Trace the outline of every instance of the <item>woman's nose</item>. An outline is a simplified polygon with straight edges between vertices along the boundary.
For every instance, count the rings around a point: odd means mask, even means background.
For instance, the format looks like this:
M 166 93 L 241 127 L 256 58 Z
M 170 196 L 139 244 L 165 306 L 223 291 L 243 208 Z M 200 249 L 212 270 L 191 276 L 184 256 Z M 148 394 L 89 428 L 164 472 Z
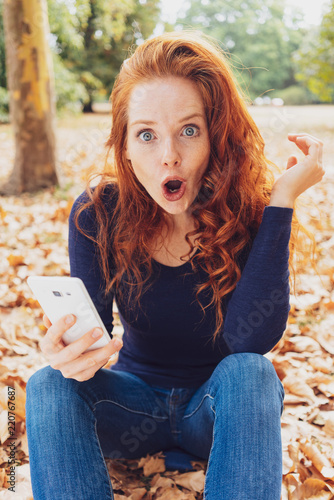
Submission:
M 163 148 L 162 159 L 162 163 L 165 165 L 170 166 L 168 167 L 176 166 L 181 163 L 181 160 L 179 152 L 176 147 L 175 142 L 171 139 L 167 139 L 164 143 Z

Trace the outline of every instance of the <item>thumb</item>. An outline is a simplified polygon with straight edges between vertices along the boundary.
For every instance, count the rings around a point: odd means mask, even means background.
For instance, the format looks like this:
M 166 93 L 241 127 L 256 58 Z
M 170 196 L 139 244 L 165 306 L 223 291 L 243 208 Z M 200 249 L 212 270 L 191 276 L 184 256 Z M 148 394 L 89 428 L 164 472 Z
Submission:
M 297 164 L 298 161 L 296 157 L 294 156 L 290 156 L 288 159 L 286 170 L 287 168 L 287 170 Z
M 46 315 L 45 313 L 43 316 L 44 327 L 45 326 L 47 328 L 49 328 L 52 324 L 49 319 Z

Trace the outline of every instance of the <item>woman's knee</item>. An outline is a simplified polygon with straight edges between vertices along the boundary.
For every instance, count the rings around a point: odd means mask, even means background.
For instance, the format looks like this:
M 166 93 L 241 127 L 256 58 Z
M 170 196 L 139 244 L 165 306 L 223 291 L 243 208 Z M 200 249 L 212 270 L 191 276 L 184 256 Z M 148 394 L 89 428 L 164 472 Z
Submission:
M 54 369 L 49 365 L 38 370 L 29 378 L 27 383 L 26 390 L 27 399 L 31 397 L 35 398 L 41 395 L 45 397 L 54 393 L 55 390 L 59 391 L 60 390 L 66 392 L 66 390 L 73 390 L 79 383 L 73 379 L 67 379 L 63 377 L 62 373 L 58 370 Z
M 236 353 L 228 356 L 219 363 L 212 375 L 212 384 L 217 388 L 226 389 L 229 385 L 241 392 L 255 392 L 275 398 L 278 397 L 282 403 L 284 396 L 284 391 L 283 386 L 277 375 L 273 365 L 270 361 L 261 354 L 253 353 Z

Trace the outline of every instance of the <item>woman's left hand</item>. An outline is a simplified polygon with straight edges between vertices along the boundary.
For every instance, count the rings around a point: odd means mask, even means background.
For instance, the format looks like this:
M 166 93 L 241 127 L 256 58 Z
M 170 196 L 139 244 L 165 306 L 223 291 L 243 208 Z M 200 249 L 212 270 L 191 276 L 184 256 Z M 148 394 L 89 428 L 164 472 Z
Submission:
M 275 206 L 288 207 L 292 208 L 297 197 L 313 185 L 321 181 L 325 173 L 322 164 L 322 157 L 323 143 L 318 139 L 306 133 L 289 134 L 288 139 L 296 144 L 301 151 L 306 155 L 303 161 L 298 162 L 295 156 L 289 157 L 286 170 L 276 181 L 273 186 L 270 201 L 270 205 Z

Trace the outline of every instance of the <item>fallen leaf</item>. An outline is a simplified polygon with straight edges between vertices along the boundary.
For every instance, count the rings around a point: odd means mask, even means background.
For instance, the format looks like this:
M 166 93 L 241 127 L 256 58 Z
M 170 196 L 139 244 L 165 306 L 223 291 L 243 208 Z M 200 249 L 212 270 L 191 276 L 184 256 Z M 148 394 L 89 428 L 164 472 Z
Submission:
M 299 441 L 301 449 L 307 458 L 311 460 L 313 464 L 322 475 L 324 477 L 328 479 L 334 480 L 334 469 L 329 461 L 326 456 L 323 455 L 318 448 L 307 440 L 304 438 Z
M 199 470 L 201 471 L 189 472 L 179 475 L 174 478 L 175 483 L 188 489 L 197 492 L 201 492 L 204 488 L 205 479 L 204 470 Z
M 143 467 L 143 471 L 145 476 L 149 476 L 157 472 L 163 472 L 166 470 L 165 465 L 165 459 L 159 456 L 151 456 L 147 455 L 146 457 L 142 458 L 138 464 L 138 467 Z

